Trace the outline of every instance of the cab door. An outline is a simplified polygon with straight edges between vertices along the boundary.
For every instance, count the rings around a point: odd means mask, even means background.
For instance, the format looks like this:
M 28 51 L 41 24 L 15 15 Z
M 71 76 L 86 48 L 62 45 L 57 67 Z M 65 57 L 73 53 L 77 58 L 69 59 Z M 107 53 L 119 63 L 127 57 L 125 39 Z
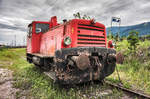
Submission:
M 33 32 L 32 24 L 30 24 L 28 25 L 27 38 L 27 53 L 32 53 L 32 30 Z
M 49 29 L 49 22 L 45 22 L 35 21 L 33 24 L 33 31 L 32 35 L 33 33 L 32 38 L 32 52 L 35 53 L 40 53 L 41 40 L 43 35 L 44 33 L 45 35 L 45 31 L 46 33 Z
M 40 49 L 40 44 L 42 33 L 41 28 L 39 26 L 40 23 L 33 23 L 33 27 L 32 38 L 32 53 L 39 53 Z

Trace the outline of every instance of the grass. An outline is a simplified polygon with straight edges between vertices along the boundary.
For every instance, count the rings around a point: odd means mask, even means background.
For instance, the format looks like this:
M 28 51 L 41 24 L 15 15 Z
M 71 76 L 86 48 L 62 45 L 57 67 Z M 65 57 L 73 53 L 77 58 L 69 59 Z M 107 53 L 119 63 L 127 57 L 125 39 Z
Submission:
M 63 88 L 56 84 L 54 84 L 52 80 L 43 73 L 40 69 L 36 68 L 33 64 L 29 64 L 26 60 L 25 55 L 25 50 L 27 49 L 21 48 L 14 48 L 12 49 L 4 49 L 0 50 L 0 60 L 1 64 L 2 62 L 4 63 L 0 65 L 0 68 L 6 68 L 11 70 L 14 71 L 13 74 L 14 80 L 13 87 L 19 89 L 19 90 L 16 94 L 17 99 L 22 98 L 20 97 L 26 96 L 27 99 L 77 99 L 81 98 L 84 99 L 91 98 L 89 99 L 94 99 L 95 97 L 100 99 L 104 98 L 108 99 L 114 97 L 112 98 L 116 98 L 122 96 L 122 93 L 114 89 L 112 93 L 104 96 L 99 96 L 100 91 L 104 91 L 106 89 L 110 89 L 106 86 L 104 86 L 89 84 L 85 85 L 71 88 Z
M 73 88 L 66 89 L 61 87 L 56 84 L 53 84 L 52 80 L 45 75 L 43 73 L 40 69 L 36 68 L 33 64 L 29 64 L 26 60 L 25 55 L 25 49 L 23 48 L 16 48 L 18 49 L 12 48 L 14 49 L 1 49 L 0 52 L 0 68 L 5 68 L 9 69 L 13 71 L 14 80 L 13 87 L 20 89 L 21 90 L 16 93 L 16 97 L 19 98 L 25 95 L 27 99 L 76 99 L 80 98 L 85 99 L 89 98 L 94 99 L 95 97 L 100 99 L 104 98 L 108 99 L 110 98 L 114 98 L 114 99 L 122 96 L 124 94 L 115 89 L 112 90 L 112 93 L 105 96 L 99 96 L 101 91 L 105 91 L 103 90 L 110 89 L 108 87 L 104 85 L 104 86 L 89 84 Z M 121 41 L 123 42 L 118 42 L 117 45 L 117 51 L 123 53 L 125 57 L 125 59 L 124 63 L 120 65 L 118 63 L 117 67 L 119 71 L 119 74 L 123 83 L 123 85 L 127 88 L 139 89 L 149 94 L 150 94 L 150 57 L 149 59 L 147 48 L 150 47 L 150 41 L 148 41 L 140 42 L 136 54 L 132 54 L 128 49 L 129 43 L 125 40 Z M 111 76 L 107 77 L 107 79 L 115 83 L 119 83 L 119 82 L 116 70 Z M 144 55 L 143 56 L 139 56 L 138 53 L 143 53 Z
M 126 88 L 129 88 L 137 90 L 141 90 L 146 93 L 150 95 L 150 57 L 148 53 L 149 53 L 148 49 L 150 46 L 150 41 L 147 40 L 143 42 L 139 42 L 139 45 L 137 49 L 136 53 L 131 53 L 130 49 L 129 51 L 128 48 L 129 44 L 128 43 L 125 39 L 123 42 L 119 42 L 118 45 L 117 49 L 118 53 L 119 51 L 123 53 L 125 57 L 124 63 L 120 65 L 121 64 L 117 64 L 117 66 L 121 80 Z M 117 83 L 119 82 L 117 72 L 115 71 L 111 76 L 107 77 L 107 79 L 113 82 Z
M 54 87 L 54 85 L 50 79 L 42 73 L 39 69 L 35 67 L 31 64 L 27 63 L 25 59 L 25 49 L 4 49 L 4 50 L 0 52 L 0 57 L 1 61 L 6 62 L 12 62 L 14 63 L 10 66 L 6 64 L 0 67 L 5 68 L 7 68 L 14 71 L 13 75 L 14 77 L 15 83 L 13 83 L 14 87 L 17 88 L 21 89 L 20 92 L 17 92 L 17 97 L 19 98 L 24 95 L 28 97 L 26 98 L 31 98 L 33 97 L 37 99 L 56 99 L 60 99 L 64 98 L 66 99 L 70 99 L 70 97 L 67 92 L 68 91 L 60 90 L 60 89 L 56 84 Z M 75 95 L 71 94 L 71 98 L 74 99 L 75 97 Z M 28 90 L 27 93 L 22 93 L 23 90 Z M 68 93 L 72 93 L 74 92 L 70 92 Z

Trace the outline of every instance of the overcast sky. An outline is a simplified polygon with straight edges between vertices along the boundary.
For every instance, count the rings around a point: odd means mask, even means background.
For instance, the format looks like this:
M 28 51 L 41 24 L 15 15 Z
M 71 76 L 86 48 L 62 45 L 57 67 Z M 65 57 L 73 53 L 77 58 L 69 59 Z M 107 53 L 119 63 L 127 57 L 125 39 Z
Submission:
M 17 42 L 21 42 L 25 41 L 23 39 L 26 35 L 26 29 L 28 24 L 35 20 L 45 21 L 49 21 L 50 17 L 53 16 L 57 16 L 59 22 L 64 19 L 72 19 L 74 13 L 80 12 L 82 15 L 85 14 L 91 17 L 97 19 L 95 20 L 102 23 L 107 26 L 105 27 L 110 27 L 111 17 L 113 16 L 120 17 L 121 19 L 121 24 L 122 26 L 127 25 L 132 25 L 150 21 L 150 10 L 149 12 L 150 6 L 150 0 L 0 0 L 0 42 L 5 41 L 9 43 L 15 38 L 15 34 L 17 37 Z

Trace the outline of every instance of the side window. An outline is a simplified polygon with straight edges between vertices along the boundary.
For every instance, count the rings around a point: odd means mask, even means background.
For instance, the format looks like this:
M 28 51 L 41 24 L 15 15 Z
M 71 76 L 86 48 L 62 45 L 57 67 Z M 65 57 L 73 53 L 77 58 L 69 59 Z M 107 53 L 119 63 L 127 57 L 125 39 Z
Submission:
M 44 33 L 48 31 L 49 29 L 49 24 L 41 23 L 37 23 L 36 26 L 36 32 L 37 34 L 41 32 Z
M 32 25 L 30 25 L 29 27 L 28 25 L 27 36 L 30 37 L 32 36 Z

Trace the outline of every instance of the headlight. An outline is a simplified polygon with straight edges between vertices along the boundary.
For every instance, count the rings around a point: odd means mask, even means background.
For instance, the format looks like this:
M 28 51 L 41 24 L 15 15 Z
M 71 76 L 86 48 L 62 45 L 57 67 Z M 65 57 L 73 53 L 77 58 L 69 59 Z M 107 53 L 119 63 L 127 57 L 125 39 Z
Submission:
M 70 45 L 71 43 L 71 38 L 70 37 L 66 37 L 64 40 L 64 44 L 66 45 Z

